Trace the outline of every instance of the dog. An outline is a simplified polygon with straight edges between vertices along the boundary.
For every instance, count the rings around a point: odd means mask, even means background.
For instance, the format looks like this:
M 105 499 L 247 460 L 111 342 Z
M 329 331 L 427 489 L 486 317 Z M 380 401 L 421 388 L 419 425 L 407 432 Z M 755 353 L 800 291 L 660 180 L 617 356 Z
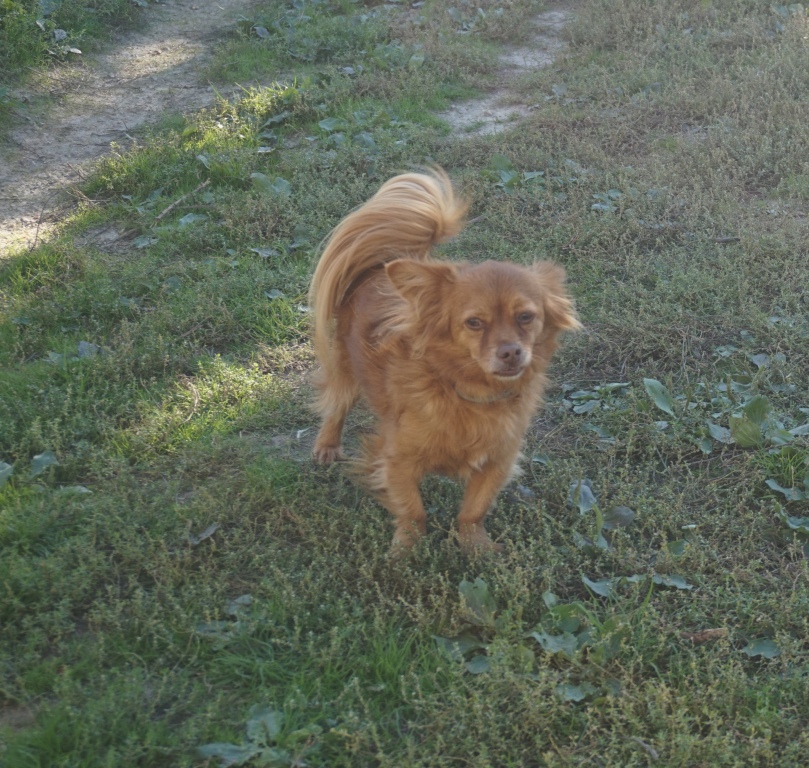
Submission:
M 437 473 L 465 481 L 465 491 L 457 520 L 459 544 L 465 552 L 500 550 L 484 529 L 484 520 L 501 489 L 515 474 L 525 432 L 541 401 L 546 382 L 545 372 L 561 331 L 581 328 L 565 283 L 564 268 L 546 260 L 529 267 L 490 260 L 477 264 L 438 261 L 430 257 L 432 246 L 459 233 L 464 226 L 467 204 L 457 197 L 446 173 L 438 168 L 422 173 L 406 173 L 388 180 L 371 199 L 344 218 L 330 234 L 313 276 L 309 298 L 314 320 L 313 344 L 320 366 L 315 382 L 317 393 L 315 408 L 323 420 L 313 448 L 314 461 L 325 464 L 343 459 L 341 437 L 346 416 L 361 396 L 376 418 L 376 433 L 367 441 L 361 462 L 369 487 L 394 517 L 393 553 L 411 548 L 426 533 L 426 515 L 418 484 L 426 474 Z

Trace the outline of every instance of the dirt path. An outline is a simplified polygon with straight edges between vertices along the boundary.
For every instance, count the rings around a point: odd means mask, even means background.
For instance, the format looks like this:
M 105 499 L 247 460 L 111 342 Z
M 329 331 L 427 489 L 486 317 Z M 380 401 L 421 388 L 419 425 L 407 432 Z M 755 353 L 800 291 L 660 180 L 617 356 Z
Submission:
M 512 92 L 510 86 L 519 75 L 528 71 L 551 66 L 567 46 L 561 36 L 563 28 L 573 19 L 573 12 L 568 6 L 558 6 L 538 14 L 534 19 L 535 30 L 528 43 L 519 47 L 506 48 L 499 57 L 500 69 L 499 86 L 484 98 L 458 103 L 439 115 L 451 125 L 456 136 L 461 137 L 486 135 L 500 132 L 514 121 L 526 116 L 533 106 L 522 103 Z
M 21 123 L 0 147 L 0 258 L 13 246 L 30 246 L 49 231 L 70 199 L 67 191 L 80 181 L 91 162 L 109 152 L 113 142 L 125 148 L 132 144 L 131 130 L 157 120 L 165 111 L 178 113 L 204 107 L 215 99 L 214 89 L 200 76 L 215 44 L 242 14 L 247 15 L 254 0 L 170 0 L 149 7 L 146 29 L 128 33 L 111 44 L 109 53 L 85 57 L 70 73 L 69 86 L 43 119 Z
M 182 113 L 206 106 L 216 97 L 213 88 L 201 76 L 214 44 L 248 11 L 255 0 L 169 0 L 150 7 L 146 29 L 126 34 L 110 46 L 110 53 L 86 57 L 72 69 L 58 102 L 41 120 L 21 123 L 0 147 L 0 258 L 12 248 L 29 247 L 45 236 L 73 202 L 69 190 L 80 182 L 92 162 L 110 151 L 112 142 L 125 149 L 134 143 L 130 131 L 159 119 L 164 112 Z M 510 84 L 524 71 L 550 66 L 565 46 L 560 32 L 573 15 L 569 9 L 559 6 L 535 17 L 536 32 L 527 45 L 506 49 L 501 56 L 501 85 L 483 99 L 461 102 L 440 115 L 452 125 L 458 137 L 496 133 L 531 110 L 510 92 Z

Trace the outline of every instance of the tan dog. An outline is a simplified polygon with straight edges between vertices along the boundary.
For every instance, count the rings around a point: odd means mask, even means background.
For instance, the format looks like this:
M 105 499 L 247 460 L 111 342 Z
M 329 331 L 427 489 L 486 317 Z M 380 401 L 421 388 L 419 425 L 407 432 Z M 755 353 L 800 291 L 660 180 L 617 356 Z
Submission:
M 437 473 L 463 479 L 467 486 L 458 518 L 460 545 L 465 549 L 497 549 L 483 527 L 484 519 L 502 486 L 515 474 L 524 434 L 542 396 L 546 380 L 544 373 L 561 330 L 581 327 L 564 286 L 564 269 L 550 262 L 540 262 L 531 267 L 488 261 L 478 264 L 440 262 L 430 259 L 431 246 L 460 232 L 467 206 L 455 198 L 449 178 L 438 169 L 433 175 L 410 173 L 392 178 L 365 204 L 345 218 L 332 232 L 313 277 L 309 302 L 314 306 L 314 348 L 321 364 L 316 407 L 323 420 L 314 448 L 314 459 L 324 464 L 342 458 L 341 435 L 346 415 L 362 394 L 378 420 L 377 432 L 366 447 L 365 467 L 372 488 L 395 519 L 394 549 L 413 545 L 426 531 L 426 516 L 418 486 L 425 473 Z

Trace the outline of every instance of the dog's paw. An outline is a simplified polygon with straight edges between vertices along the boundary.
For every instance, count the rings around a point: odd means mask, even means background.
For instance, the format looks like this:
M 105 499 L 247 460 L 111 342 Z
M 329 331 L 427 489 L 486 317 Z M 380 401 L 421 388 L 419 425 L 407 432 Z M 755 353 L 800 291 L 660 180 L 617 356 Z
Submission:
M 458 537 L 459 545 L 464 554 L 471 555 L 497 554 L 503 551 L 503 546 L 493 541 L 482 526 L 473 526 L 475 527 L 460 531 Z
M 397 526 L 393 538 L 389 552 L 389 556 L 395 559 L 400 558 L 410 553 L 415 546 L 426 535 L 426 523 L 416 521 L 408 524 Z
M 321 446 L 315 445 L 312 456 L 315 462 L 321 464 L 330 464 L 339 461 L 347 460 L 341 446 Z

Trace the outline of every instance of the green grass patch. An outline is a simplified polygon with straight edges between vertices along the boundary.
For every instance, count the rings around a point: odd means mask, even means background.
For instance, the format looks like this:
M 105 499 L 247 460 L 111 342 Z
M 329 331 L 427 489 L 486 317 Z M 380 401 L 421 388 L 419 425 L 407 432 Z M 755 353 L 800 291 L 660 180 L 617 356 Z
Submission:
M 809 517 L 809 444 L 806 187 L 806 16 L 796 7 L 721 0 L 708 4 L 585 1 L 564 33 L 570 46 L 553 67 L 521 75 L 512 88 L 533 111 L 506 133 L 456 138 L 435 112 L 496 84 L 499 45 L 531 40 L 534 2 L 435 3 L 414 8 L 360 3 L 260 4 L 218 50 L 210 76 L 243 84 L 240 96 L 142 132 L 134 149 L 104 159 L 83 189 L 87 200 L 47 243 L 7 257 L 0 269 L 0 680 L 0 762 L 13 766 L 194 765 L 428 766 L 621 765 L 799 766 L 805 762 Z M 450 259 L 556 260 L 565 265 L 586 331 L 567 340 L 552 367 L 548 404 L 527 435 L 523 478 L 500 498 L 488 526 L 506 554 L 486 561 L 462 557 L 451 539 L 459 487 L 436 477 L 424 483 L 430 535 L 409 561 L 390 562 L 387 515 L 339 468 L 316 468 L 308 459 L 317 425 L 310 409 L 307 285 L 322 240 L 336 223 L 395 173 L 432 162 L 445 166 L 472 201 L 470 227 L 440 251 Z M 361 410 L 348 425 L 348 443 L 356 444 L 370 422 Z
M 136 19 L 138 5 L 127 0 L 4 0 L 0 5 L 0 122 L 18 105 L 9 88 L 23 81 L 30 70 L 57 63 L 74 61 L 84 53 L 98 47 L 99 43 L 109 38 L 111 30 L 130 24 Z

